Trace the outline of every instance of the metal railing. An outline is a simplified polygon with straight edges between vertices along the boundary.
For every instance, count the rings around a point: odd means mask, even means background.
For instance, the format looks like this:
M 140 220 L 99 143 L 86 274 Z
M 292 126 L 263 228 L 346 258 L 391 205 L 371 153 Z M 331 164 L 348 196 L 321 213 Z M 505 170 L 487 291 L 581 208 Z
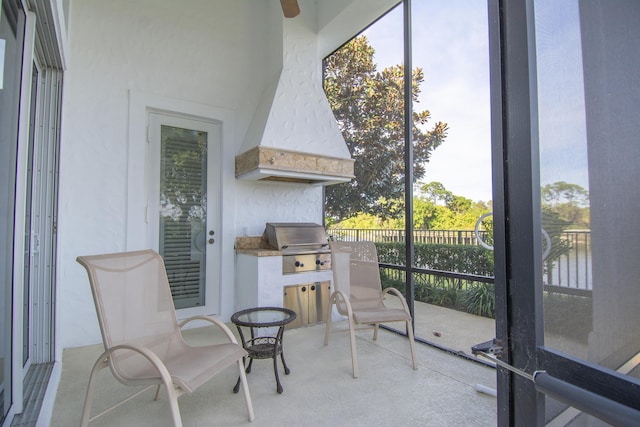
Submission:
M 354 229 L 330 228 L 327 233 L 334 236 L 336 240 L 351 241 L 360 241 L 364 240 L 378 242 L 405 242 L 405 230 L 399 229 Z M 414 230 L 413 237 L 415 243 L 442 244 L 478 245 L 477 239 L 473 230 Z M 485 237 L 489 234 L 484 231 L 479 231 L 481 238 Z
M 591 258 L 591 230 L 570 230 L 562 233 L 561 239 L 568 244 L 569 250 L 545 267 L 544 284 L 550 288 L 574 289 L 580 291 L 590 291 L 592 287 Z M 331 228 L 326 231 L 336 240 L 357 241 L 364 240 L 389 243 L 394 242 L 401 243 L 405 241 L 405 229 L 355 229 Z M 480 245 L 473 230 L 414 230 L 413 238 L 415 243 L 422 244 Z M 483 231 L 479 231 L 480 238 L 484 240 L 490 233 Z
M 567 243 L 570 248 L 568 252 L 556 259 L 544 278 L 545 285 L 586 290 L 592 290 L 592 285 L 591 234 L 590 230 L 571 230 L 562 233 L 561 239 Z

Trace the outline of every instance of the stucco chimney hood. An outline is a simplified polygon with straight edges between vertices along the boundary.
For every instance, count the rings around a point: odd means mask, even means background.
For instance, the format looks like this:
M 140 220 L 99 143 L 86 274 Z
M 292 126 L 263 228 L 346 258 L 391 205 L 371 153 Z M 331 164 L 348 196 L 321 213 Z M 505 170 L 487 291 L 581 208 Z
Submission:
M 294 19 L 282 19 L 282 68 L 276 81 L 263 93 L 250 124 L 241 149 L 235 160 L 235 174 L 238 179 L 293 182 L 317 185 L 327 185 L 350 181 L 354 176 L 354 164 L 322 87 L 321 64 L 318 54 L 316 33 L 311 29 L 313 25 L 305 22 L 305 10 Z

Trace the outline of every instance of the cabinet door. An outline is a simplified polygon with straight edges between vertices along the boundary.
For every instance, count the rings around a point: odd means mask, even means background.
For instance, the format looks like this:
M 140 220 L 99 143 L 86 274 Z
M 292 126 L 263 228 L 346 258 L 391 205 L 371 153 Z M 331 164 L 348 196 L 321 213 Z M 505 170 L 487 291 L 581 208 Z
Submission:
M 283 306 L 296 312 L 297 316 L 295 321 L 287 325 L 287 328 L 293 328 L 318 322 L 325 321 L 326 309 L 329 301 L 329 297 L 331 290 L 331 281 L 325 281 L 323 282 L 314 282 L 295 285 L 285 286 L 283 293 Z
M 306 284 L 302 285 L 292 285 L 284 287 L 283 296 L 283 306 L 292 310 L 296 313 L 297 316 L 295 320 L 287 325 L 288 329 L 297 327 L 308 324 L 308 294 L 307 290 L 310 284 Z
M 309 324 L 320 322 L 326 320 L 326 309 L 328 304 L 330 292 L 330 281 L 326 281 L 322 282 L 317 282 L 310 284 L 309 293 L 308 320 Z

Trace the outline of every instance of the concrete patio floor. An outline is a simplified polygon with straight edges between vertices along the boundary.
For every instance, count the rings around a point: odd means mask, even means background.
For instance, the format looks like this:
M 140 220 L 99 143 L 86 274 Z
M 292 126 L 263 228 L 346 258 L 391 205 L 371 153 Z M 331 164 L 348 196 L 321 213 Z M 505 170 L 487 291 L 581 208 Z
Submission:
M 442 347 L 448 348 L 457 352 L 462 352 L 471 355 L 471 346 L 493 339 L 495 335 L 495 323 L 494 319 L 473 315 L 468 313 L 416 301 L 414 305 L 415 309 L 414 320 L 415 337 L 419 337 Z M 397 299 L 387 298 L 385 304 L 399 307 Z
M 233 366 L 200 388 L 191 396 L 181 396 L 179 403 L 184 426 L 417 426 L 496 426 L 496 398 L 475 390 L 478 384 L 495 389 L 496 370 L 417 342 L 418 371 L 411 368 L 409 346 L 406 338 L 381 329 L 377 342 L 372 342 L 372 330 L 359 330 L 357 335 L 360 375 L 358 379 L 352 378 L 347 323 L 343 321 L 335 323 L 328 347 L 323 346 L 324 323 L 285 331 L 284 352 L 291 374 L 285 376 L 280 364 L 280 378 L 285 391 L 282 395 L 276 393 L 272 361 L 256 359 L 248 379 L 256 417 L 254 423 L 249 423 L 243 396 L 231 392 L 238 375 Z M 64 350 L 62 372 L 50 425 L 56 427 L 79 425 L 86 387 L 91 368 L 101 351 L 101 345 Z M 170 413 L 166 401 L 166 394 L 161 394 L 159 401 L 152 401 L 154 390 L 149 390 L 93 422 L 91 426 L 160 426 L 171 425 Z M 134 387 L 126 387 L 115 381 L 108 369 L 100 373 L 92 415 L 136 391 Z M 209 327 L 185 330 L 186 338 L 195 344 L 221 340 L 221 334 Z M 491 337 L 472 338 L 476 343 Z M 416 330 L 420 320 L 416 312 Z

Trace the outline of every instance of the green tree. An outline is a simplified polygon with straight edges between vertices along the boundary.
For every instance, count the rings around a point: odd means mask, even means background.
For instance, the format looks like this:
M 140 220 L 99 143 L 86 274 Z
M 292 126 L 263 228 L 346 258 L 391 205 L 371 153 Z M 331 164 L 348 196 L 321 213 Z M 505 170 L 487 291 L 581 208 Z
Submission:
M 435 204 L 443 204 L 447 205 L 452 202 L 454 196 L 452 192 L 447 190 L 443 184 L 439 182 L 429 182 L 431 183 L 423 184 L 420 188 L 420 192 L 423 197 L 431 201 Z
M 384 218 L 396 218 L 402 215 L 405 170 L 404 161 L 404 111 L 403 68 L 400 64 L 378 71 L 374 59 L 374 50 L 365 36 L 358 36 L 324 61 L 324 86 L 327 97 L 351 154 L 355 161 L 355 178 L 352 182 L 325 187 L 326 215 L 338 220 L 362 213 L 367 213 Z M 447 123 L 436 122 L 431 129 L 427 129 L 427 123 L 430 117 L 429 111 L 414 111 L 412 119 L 414 167 L 414 183 L 425 175 L 425 163 L 429 160 L 431 152 L 442 143 L 446 136 Z M 412 100 L 417 103 L 424 76 L 420 67 L 412 71 Z
M 557 213 L 558 217 L 564 220 L 568 223 L 567 228 L 590 228 L 590 222 L 589 197 L 588 191 L 579 185 L 559 181 L 542 187 L 541 192 L 543 208 Z
M 462 214 L 471 210 L 472 206 L 472 200 L 462 196 L 456 196 L 454 195 L 451 201 L 447 203 L 447 207 L 452 211 L 458 214 Z
M 438 207 L 434 201 L 421 197 L 414 197 L 413 204 L 413 209 L 414 229 L 430 229 L 430 224 L 436 216 L 436 211 Z
M 559 181 L 552 184 L 545 185 L 542 189 L 542 197 L 544 201 L 553 206 L 563 203 L 569 203 L 575 206 L 585 207 L 588 203 L 589 197 L 588 193 L 584 188 L 577 184 L 567 183 L 563 181 Z
M 449 191 L 439 182 L 432 182 L 421 187 L 422 191 L 413 200 L 413 213 L 414 229 L 447 230 L 473 230 L 478 219 L 482 215 L 491 211 L 490 202 L 473 202 L 465 197 L 456 195 Z M 341 221 L 326 221 L 331 226 L 335 225 L 340 228 L 350 228 L 369 229 L 373 228 L 392 229 L 403 229 L 405 225 L 403 212 L 395 218 L 384 218 L 365 213 L 359 213 Z M 481 230 L 486 230 L 491 219 L 484 219 Z M 384 201 L 391 206 L 395 205 L 392 201 Z M 395 204 L 396 208 L 401 202 L 397 199 Z M 434 194 L 433 189 L 437 190 Z
M 388 228 L 388 224 L 385 224 L 381 219 L 370 214 L 362 213 L 344 220 L 339 223 L 339 228 L 352 229 L 383 229 Z
M 489 204 L 481 201 L 475 202 L 463 196 L 456 195 L 452 192 L 446 189 L 442 183 L 438 182 L 431 182 L 421 185 L 419 188 L 418 194 L 414 199 L 414 228 L 421 229 L 444 230 L 444 229 L 473 230 L 476 222 L 481 215 L 491 211 Z

